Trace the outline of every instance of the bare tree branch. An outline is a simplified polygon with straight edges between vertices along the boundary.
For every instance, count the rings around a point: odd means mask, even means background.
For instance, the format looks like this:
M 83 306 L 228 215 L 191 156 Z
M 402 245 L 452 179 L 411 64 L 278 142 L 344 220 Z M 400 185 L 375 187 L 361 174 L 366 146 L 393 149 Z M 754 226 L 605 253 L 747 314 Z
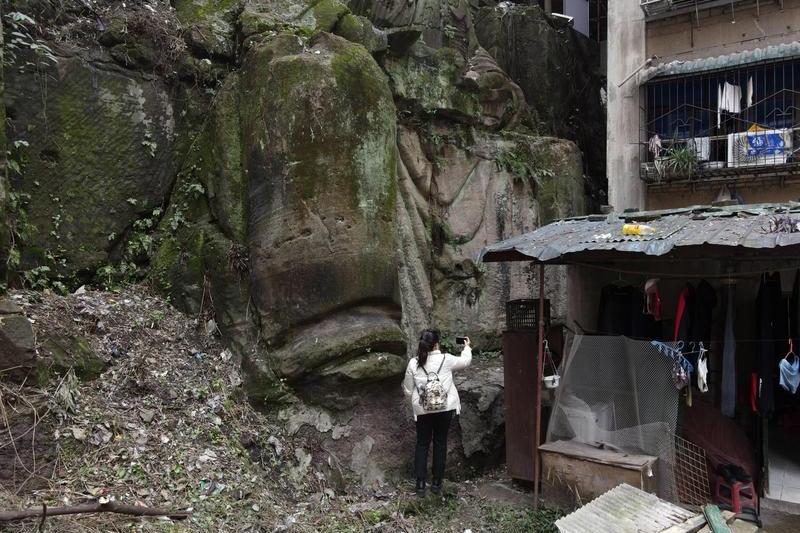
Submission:
M 0 511 L 0 523 L 17 521 L 29 518 L 92 513 L 100 513 L 104 512 L 140 516 L 166 516 L 175 520 L 186 519 L 191 515 L 191 511 L 181 511 L 159 508 L 155 508 L 122 504 L 115 502 L 101 503 L 96 502 L 71 506 L 48 508 L 44 506 L 40 508 L 32 508 L 15 511 Z

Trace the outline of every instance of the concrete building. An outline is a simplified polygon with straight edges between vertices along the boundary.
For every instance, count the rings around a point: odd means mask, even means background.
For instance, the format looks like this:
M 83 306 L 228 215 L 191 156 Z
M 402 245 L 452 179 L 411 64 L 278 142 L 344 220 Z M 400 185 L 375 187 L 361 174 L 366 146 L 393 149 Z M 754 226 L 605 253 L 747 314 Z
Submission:
M 800 199 L 800 0 L 620 0 L 608 3 L 608 145 L 607 171 L 610 203 L 617 211 L 629 208 L 658 209 L 710 203 L 719 198 L 731 197 L 747 203 L 774 202 Z

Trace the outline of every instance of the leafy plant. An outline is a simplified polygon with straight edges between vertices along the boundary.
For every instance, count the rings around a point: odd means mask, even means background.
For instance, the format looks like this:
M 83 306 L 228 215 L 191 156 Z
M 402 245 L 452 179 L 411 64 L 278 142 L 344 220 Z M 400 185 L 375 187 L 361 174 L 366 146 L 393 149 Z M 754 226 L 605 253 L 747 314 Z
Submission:
M 667 154 L 656 161 L 656 168 L 659 174 L 663 178 L 687 178 L 691 176 L 697 166 L 698 160 L 698 156 L 696 150 L 692 147 L 688 145 L 676 146 L 670 149 Z
M 512 174 L 515 181 L 522 181 L 527 180 L 531 185 L 536 187 L 540 186 L 543 180 L 555 175 L 554 171 L 545 162 L 538 159 L 531 152 L 530 148 L 521 144 L 516 146 L 512 149 L 499 152 L 495 157 L 495 163 L 498 170 L 502 170 Z
M 36 37 L 37 29 L 37 24 L 35 20 L 25 14 L 16 11 L 5 14 L 5 25 L 8 37 L 4 44 L 4 61 L 6 65 L 13 65 L 18 62 L 18 52 L 28 50 L 34 52 L 37 61 L 46 61 L 56 64 L 58 60 L 53 51 L 43 40 Z

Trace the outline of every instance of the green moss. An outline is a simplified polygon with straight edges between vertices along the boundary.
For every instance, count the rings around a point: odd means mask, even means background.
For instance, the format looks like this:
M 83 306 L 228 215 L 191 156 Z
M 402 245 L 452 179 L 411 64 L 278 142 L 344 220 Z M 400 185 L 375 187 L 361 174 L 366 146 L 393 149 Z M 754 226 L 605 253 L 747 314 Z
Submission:
M 364 28 L 363 27 L 363 23 L 361 18 L 355 15 L 348 13 L 339 20 L 335 29 L 335 33 L 353 42 L 359 42 L 362 37 Z
M 174 268 L 178 263 L 180 255 L 180 250 L 177 238 L 170 237 L 163 240 L 155 255 L 152 259 L 150 265 L 151 279 L 156 289 L 166 295 L 170 295 L 173 288 L 174 274 Z
M 242 163 L 243 144 L 240 111 L 244 106 L 240 105 L 241 94 L 239 77 L 233 73 L 227 80 L 217 96 L 207 129 L 198 142 L 197 164 L 186 182 L 197 181 L 204 186 L 208 203 L 216 221 L 227 237 L 239 243 L 245 242 L 247 227 L 246 215 L 247 211 L 247 182 Z M 193 218 L 202 213 L 202 207 L 194 206 L 190 214 Z M 206 199 L 197 197 L 197 201 Z
M 85 381 L 95 379 L 100 376 L 107 366 L 105 362 L 97 356 L 91 348 L 87 340 L 79 337 L 68 337 L 55 335 L 46 338 L 42 343 L 42 349 L 52 357 L 51 368 L 57 375 L 64 375 L 69 369 L 73 369 L 77 377 Z
M 242 370 L 245 377 L 243 387 L 248 398 L 255 402 L 258 407 L 265 407 L 269 405 L 273 407 L 290 399 L 290 393 L 284 384 L 275 374 L 262 358 L 254 354 L 245 354 L 242 359 Z
M 388 353 L 371 352 L 360 357 L 354 358 L 344 362 L 331 365 L 321 371 L 320 375 L 327 376 L 338 375 L 362 383 L 384 379 L 395 376 L 402 375 L 407 363 L 405 356 Z
M 319 0 L 312 8 L 315 21 L 315 28 L 319 31 L 331 32 L 341 18 L 350 12 L 349 8 L 345 5 L 337 0 Z
M 385 61 L 385 67 L 391 81 L 393 92 L 397 98 L 414 108 L 430 114 L 446 111 L 448 115 L 466 122 L 477 122 L 483 113 L 478 93 L 463 90 L 459 85 L 466 62 L 458 51 L 446 47 L 435 51 L 424 48 L 418 50 L 416 55 L 407 55 L 400 58 L 388 57 Z
M 228 12 L 238 4 L 238 0 L 178 0 L 172 4 L 175 8 L 178 19 L 184 24 L 188 25 L 203 21 L 212 16 L 226 16 Z

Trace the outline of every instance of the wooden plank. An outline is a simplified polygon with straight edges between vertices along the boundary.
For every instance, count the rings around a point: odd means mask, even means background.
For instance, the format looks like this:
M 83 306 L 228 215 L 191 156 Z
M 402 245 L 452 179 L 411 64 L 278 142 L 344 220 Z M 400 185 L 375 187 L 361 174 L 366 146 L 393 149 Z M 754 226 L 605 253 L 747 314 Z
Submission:
M 675 525 L 663 531 L 662 533 L 694 533 L 701 529 L 707 522 L 705 516 L 701 513 L 685 521 L 684 523 Z
M 707 505 L 703 508 L 703 512 L 713 533 L 732 533 L 725 521 L 719 509 L 716 505 Z
M 573 457 L 555 452 L 541 450 L 542 462 L 542 481 L 543 493 L 547 501 L 566 507 L 585 504 L 615 487 L 624 483 L 647 492 L 655 492 L 657 485 L 657 463 L 637 469 Z
M 624 452 L 600 448 L 575 441 L 564 441 L 562 440 L 541 445 L 539 449 L 544 452 L 550 452 L 580 459 L 609 465 L 621 468 L 626 468 L 638 471 L 645 467 L 654 463 L 658 457 L 643 455 L 628 454 Z
M 538 336 L 536 332 L 508 331 L 503 333 L 502 343 L 504 366 L 504 385 L 506 448 L 507 469 L 512 479 L 534 481 L 534 469 L 533 465 L 535 410 L 537 381 L 536 370 Z

